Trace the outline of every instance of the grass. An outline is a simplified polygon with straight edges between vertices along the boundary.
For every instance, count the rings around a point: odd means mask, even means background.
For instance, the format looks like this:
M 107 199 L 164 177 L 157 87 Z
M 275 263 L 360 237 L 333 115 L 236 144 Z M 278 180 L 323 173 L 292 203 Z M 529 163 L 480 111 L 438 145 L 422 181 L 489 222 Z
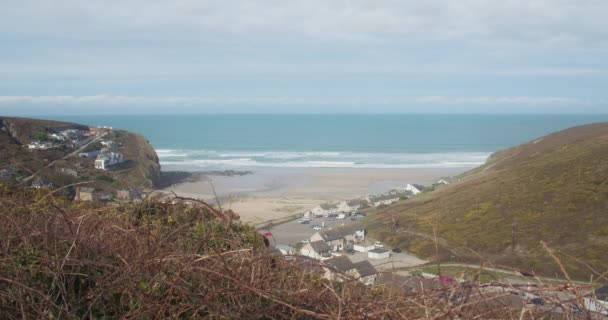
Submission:
M 563 273 L 555 263 L 545 263 L 551 259 L 541 245 L 541 239 L 555 250 L 571 274 L 580 279 L 589 279 L 589 275 L 604 272 L 608 263 L 608 256 L 602 253 L 608 245 L 608 216 L 604 213 L 608 203 L 608 138 L 608 124 L 596 124 L 562 131 L 532 142 L 500 152 L 492 158 L 492 163 L 466 177 L 462 181 L 396 204 L 378 211 L 365 221 L 372 236 L 421 256 L 435 257 L 434 232 L 440 245 L 439 257 L 443 260 L 452 260 L 475 263 L 482 261 L 519 268 L 550 276 Z

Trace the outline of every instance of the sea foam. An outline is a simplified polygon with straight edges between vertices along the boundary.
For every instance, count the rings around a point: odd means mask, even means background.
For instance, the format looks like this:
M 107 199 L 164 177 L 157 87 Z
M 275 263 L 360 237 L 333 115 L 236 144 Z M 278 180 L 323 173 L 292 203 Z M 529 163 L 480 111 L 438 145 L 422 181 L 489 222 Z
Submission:
M 237 151 L 195 150 L 174 150 L 162 149 L 157 151 L 161 164 L 177 168 L 181 167 L 188 168 L 199 168 L 203 170 L 233 169 L 254 167 L 295 168 L 354 168 L 371 169 L 376 168 L 380 169 L 389 168 L 465 168 L 479 166 L 485 162 L 490 153 L 480 152 L 410 153 L 369 153 L 326 151 Z

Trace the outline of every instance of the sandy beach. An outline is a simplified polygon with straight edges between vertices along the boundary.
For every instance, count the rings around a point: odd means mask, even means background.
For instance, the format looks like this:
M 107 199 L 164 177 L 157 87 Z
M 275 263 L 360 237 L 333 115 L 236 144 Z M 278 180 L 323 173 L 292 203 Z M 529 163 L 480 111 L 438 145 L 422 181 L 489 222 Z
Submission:
M 385 192 L 408 183 L 416 183 L 426 185 L 432 184 L 442 177 L 455 175 L 467 170 L 466 168 L 450 169 L 347 169 L 325 168 L 266 168 L 256 170 L 253 174 L 241 176 L 210 176 L 195 181 L 176 184 L 163 189 L 186 197 L 199 198 L 211 202 L 215 202 L 214 188 L 223 208 L 230 208 L 240 215 L 242 221 L 255 224 L 284 217 L 311 209 L 318 204 L 326 202 L 351 199 Z

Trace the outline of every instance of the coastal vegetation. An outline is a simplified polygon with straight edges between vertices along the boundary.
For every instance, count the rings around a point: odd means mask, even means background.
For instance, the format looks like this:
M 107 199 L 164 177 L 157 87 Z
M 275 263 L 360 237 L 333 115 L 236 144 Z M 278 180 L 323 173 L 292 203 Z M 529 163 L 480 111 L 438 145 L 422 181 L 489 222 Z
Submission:
M 551 276 L 562 273 L 557 265 L 546 263 L 550 258 L 541 241 L 554 250 L 572 275 L 586 280 L 605 271 L 608 261 L 605 250 L 608 245 L 608 217 L 605 213 L 608 207 L 608 124 L 601 123 L 572 128 L 543 137 L 522 145 L 495 153 L 486 164 L 459 177 L 461 181 L 377 211 L 366 220 L 371 233 L 384 241 L 419 255 L 445 261 L 484 262 Z
M 240 223 L 230 211 L 219 211 L 202 202 L 194 206 L 148 202 L 123 204 L 115 207 L 99 206 L 93 203 L 74 202 L 57 196 L 45 189 L 22 189 L 0 184 L 0 214 L 3 222 L 0 227 L 0 319 L 37 318 L 71 319 L 76 318 L 171 318 L 256 319 L 391 319 L 447 317 L 470 318 L 476 317 L 532 319 L 542 317 L 543 313 L 530 310 L 525 313 L 508 305 L 497 303 L 499 297 L 480 298 L 474 286 L 463 288 L 442 287 L 418 292 L 407 292 L 387 286 L 366 287 L 358 281 L 330 281 L 324 278 L 321 266 L 309 260 L 289 259 L 273 252 L 263 237 L 251 226 Z M 447 298 L 454 295 L 456 289 L 461 300 L 458 304 Z

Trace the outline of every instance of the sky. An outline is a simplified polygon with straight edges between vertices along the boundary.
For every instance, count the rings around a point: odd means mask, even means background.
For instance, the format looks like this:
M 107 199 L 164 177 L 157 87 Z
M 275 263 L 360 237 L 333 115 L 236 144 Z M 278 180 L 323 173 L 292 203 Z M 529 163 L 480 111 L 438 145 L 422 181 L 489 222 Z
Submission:
M 59 114 L 220 113 L 608 113 L 608 1 L 604 0 L 349 0 L 171 0 L 86 0 L 20 1 L 0 0 L 0 115 Z

